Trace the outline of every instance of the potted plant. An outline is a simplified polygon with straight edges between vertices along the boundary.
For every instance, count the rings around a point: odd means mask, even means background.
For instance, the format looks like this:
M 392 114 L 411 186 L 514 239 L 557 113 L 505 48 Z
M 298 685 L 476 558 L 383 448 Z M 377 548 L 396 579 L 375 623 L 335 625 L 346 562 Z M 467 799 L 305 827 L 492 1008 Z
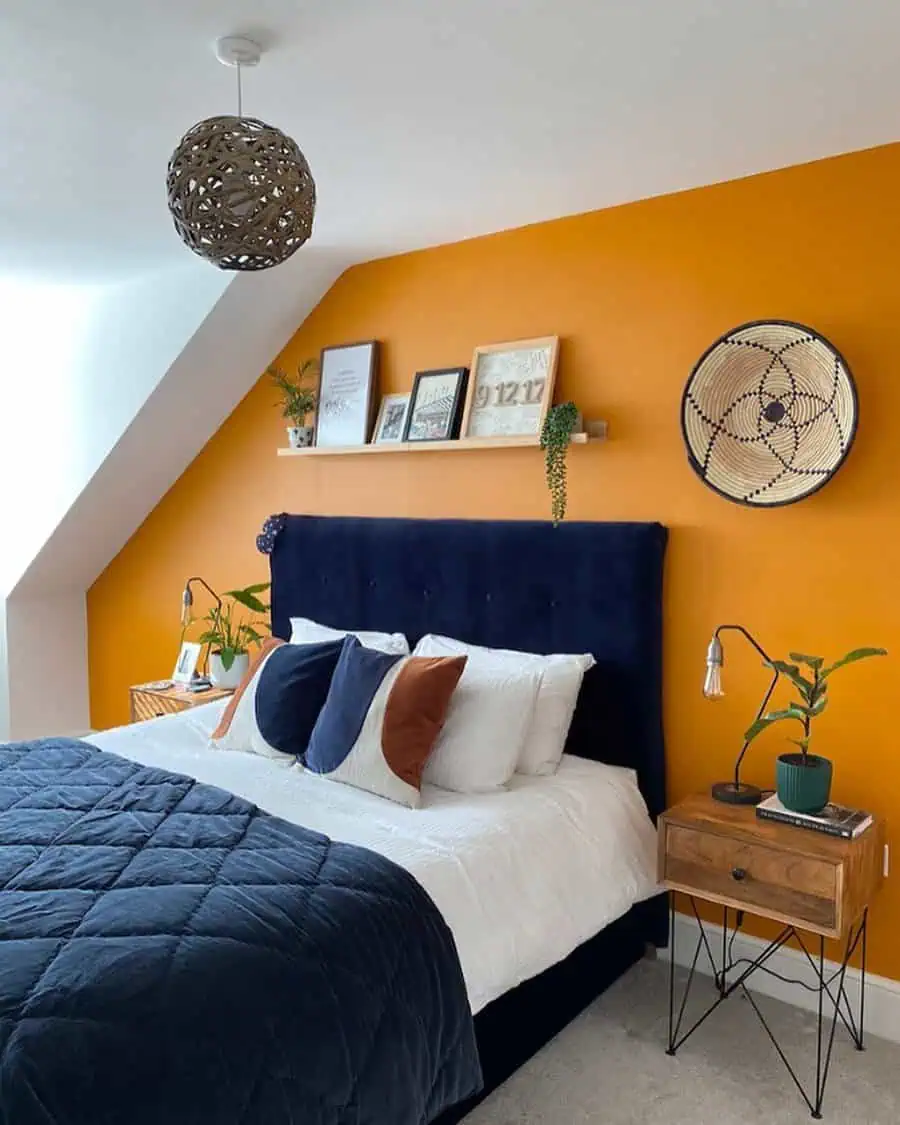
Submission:
M 829 801 L 832 776 L 832 761 L 810 752 L 812 721 L 823 713 L 828 703 L 829 679 L 837 669 L 868 657 L 887 655 L 884 648 L 863 647 L 850 652 L 826 668 L 824 658 L 793 652 L 789 654 L 790 662 L 772 661 L 772 667 L 792 681 L 802 700 L 791 702 L 786 709 L 771 712 L 756 720 L 746 733 L 746 741 L 751 741 L 775 723 L 791 720 L 802 724 L 802 737 L 790 740 L 800 751 L 779 754 L 776 767 L 777 797 L 786 808 L 803 813 L 818 813 Z
M 579 423 L 580 415 L 574 403 L 566 402 L 553 406 L 548 412 L 543 425 L 540 441 L 541 447 L 545 452 L 545 468 L 547 485 L 551 496 L 551 513 L 553 525 L 557 526 L 565 517 L 567 508 L 567 454 L 571 437 Z
M 312 388 L 303 385 L 307 377 L 315 374 L 318 369 L 318 362 L 314 359 L 308 359 L 299 365 L 296 376 L 292 377 L 281 369 L 273 365 L 268 368 L 268 374 L 281 393 L 282 416 L 292 422 L 287 428 L 288 440 L 291 448 L 299 448 L 312 445 L 314 431 L 312 426 L 307 424 L 307 416 L 316 409 L 317 397 L 315 392 Z
M 212 609 L 205 617 L 208 627 L 198 640 L 210 646 L 209 665 L 210 680 L 218 688 L 235 688 L 239 686 L 249 667 L 249 646 L 262 643 L 265 636 L 258 630 L 268 628 L 265 621 L 236 618 L 235 614 L 239 605 L 257 614 L 265 614 L 269 608 L 258 596 L 269 588 L 270 583 L 259 583 L 240 589 L 225 592 L 222 596 L 222 607 Z

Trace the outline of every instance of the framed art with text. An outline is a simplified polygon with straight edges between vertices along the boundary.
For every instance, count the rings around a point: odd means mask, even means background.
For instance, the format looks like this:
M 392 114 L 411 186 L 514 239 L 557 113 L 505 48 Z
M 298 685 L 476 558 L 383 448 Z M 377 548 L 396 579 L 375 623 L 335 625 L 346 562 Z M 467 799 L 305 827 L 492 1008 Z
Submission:
M 447 441 L 458 437 L 461 410 L 468 372 L 467 367 L 417 372 L 413 387 L 404 436 L 405 442 Z
M 559 337 L 552 336 L 477 347 L 474 354 L 462 426 L 462 437 L 507 437 L 531 435 L 538 437 L 552 400 L 558 361 Z
M 323 348 L 321 355 L 320 376 L 314 445 L 322 447 L 348 446 L 366 444 L 372 426 L 378 364 L 378 341 L 367 341 L 359 343 Z

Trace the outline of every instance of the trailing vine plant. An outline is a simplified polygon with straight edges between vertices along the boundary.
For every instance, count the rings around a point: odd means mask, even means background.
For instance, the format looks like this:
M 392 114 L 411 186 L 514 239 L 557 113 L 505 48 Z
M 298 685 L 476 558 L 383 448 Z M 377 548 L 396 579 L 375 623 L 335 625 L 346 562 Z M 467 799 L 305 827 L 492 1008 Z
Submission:
M 551 512 L 553 525 L 557 526 L 565 517 L 567 509 L 567 454 L 570 440 L 578 418 L 577 408 L 573 402 L 565 402 L 552 407 L 549 411 L 544 422 L 541 434 L 541 447 L 545 452 L 545 465 L 547 485 L 551 496 Z

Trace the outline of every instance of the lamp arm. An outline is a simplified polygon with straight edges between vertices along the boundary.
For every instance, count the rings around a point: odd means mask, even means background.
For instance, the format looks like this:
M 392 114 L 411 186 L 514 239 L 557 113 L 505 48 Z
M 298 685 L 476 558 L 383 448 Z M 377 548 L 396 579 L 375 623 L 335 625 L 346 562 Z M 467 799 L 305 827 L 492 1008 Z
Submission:
M 744 637 L 759 654 L 767 665 L 772 665 L 772 660 L 761 646 L 744 626 L 737 624 L 723 624 L 716 628 L 714 635 L 717 639 L 722 631 L 736 631 L 743 635 Z
M 219 596 L 201 576 L 195 576 L 188 579 L 186 583 L 186 589 L 190 588 L 191 584 L 196 582 L 201 584 L 214 600 L 217 605 L 217 614 L 221 611 L 223 602 Z
M 773 676 L 754 719 L 762 717 L 766 710 L 780 676 L 771 659 L 761 646 L 745 627 L 735 624 L 726 624 L 718 627 L 714 634 L 717 639 L 722 631 L 738 631 L 762 657 L 766 665 L 773 668 Z M 743 759 L 750 744 L 746 738 L 735 763 L 735 788 L 740 786 L 740 770 Z
M 755 719 L 761 718 L 766 710 L 780 676 L 778 671 L 774 668 L 772 679 L 756 715 Z M 741 765 L 744 757 L 750 744 L 750 740 L 745 739 L 741 750 L 735 764 L 735 784 L 738 785 Z
M 220 597 L 201 576 L 193 576 L 187 580 L 185 590 L 189 592 L 192 583 L 200 583 L 216 603 L 214 628 L 219 629 L 221 624 L 221 614 L 223 603 Z M 206 649 L 205 663 L 208 676 L 209 656 L 211 649 L 211 644 L 207 644 Z M 182 640 L 184 633 L 184 628 L 182 631 Z M 198 675 L 195 671 L 195 676 Z

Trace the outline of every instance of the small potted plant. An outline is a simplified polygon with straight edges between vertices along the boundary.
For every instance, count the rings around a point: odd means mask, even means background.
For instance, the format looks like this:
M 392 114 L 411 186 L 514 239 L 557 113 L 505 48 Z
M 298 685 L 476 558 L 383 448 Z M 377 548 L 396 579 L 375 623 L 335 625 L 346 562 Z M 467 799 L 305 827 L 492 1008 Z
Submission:
M 884 648 L 863 647 L 852 651 L 826 668 L 824 658 L 793 652 L 789 654 L 789 662 L 773 661 L 772 666 L 793 683 L 800 695 L 800 701 L 791 701 L 787 708 L 769 713 L 756 720 L 745 734 L 748 743 L 775 723 L 791 720 L 802 725 L 802 736 L 788 740 L 799 748 L 799 752 L 782 753 L 777 759 L 776 772 L 777 795 L 782 804 L 790 810 L 803 813 L 817 813 L 829 802 L 833 763 L 827 758 L 810 753 L 812 721 L 823 713 L 828 703 L 829 678 L 837 669 L 866 658 L 888 654 Z
M 218 688 L 237 688 L 249 669 L 249 646 L 261 644 L 265 636 L 258 630 L 267 628 L 266 621 L 236 618 L 235 613 L 239 605 L 257 614 L 265 614 L 269 607 L 258 597 L 269 588 L 270 583 L 259 583 L 240 589 L 225 592 L 222 596 L 222 607 L 213 609 L 203 618 L 208 627 L 199 639 L 201 643 L 210 645 L 209 664 L 210 681 Z
M 274 365 L 268 368 L 268 374 L 283 396 L 280 403 L 283 417 L 292 423 L 286 427 L 290 448 L 300 448 L 312 445 L 314 431 L 312 426 L 307 424 L 307 416 L 316 409 L 317 397 L 315 391 L 304 383 L 308 377 L 314 376 L 318 369 L 318 362 L 314 359 L 308 359 L 299 365 L 296 376 L 292 376 Z
M 553 525 L 557 526 L 565 517 L 567 508 L 567 454 L 571 438 L 580 421 L 580 415 L 574 403 L 566 402 L 552 406 L 545 419 L 540 438 L 541 447 L 545 452 L 545 467 L 547 484 L 551 497 L 551 513 Z

